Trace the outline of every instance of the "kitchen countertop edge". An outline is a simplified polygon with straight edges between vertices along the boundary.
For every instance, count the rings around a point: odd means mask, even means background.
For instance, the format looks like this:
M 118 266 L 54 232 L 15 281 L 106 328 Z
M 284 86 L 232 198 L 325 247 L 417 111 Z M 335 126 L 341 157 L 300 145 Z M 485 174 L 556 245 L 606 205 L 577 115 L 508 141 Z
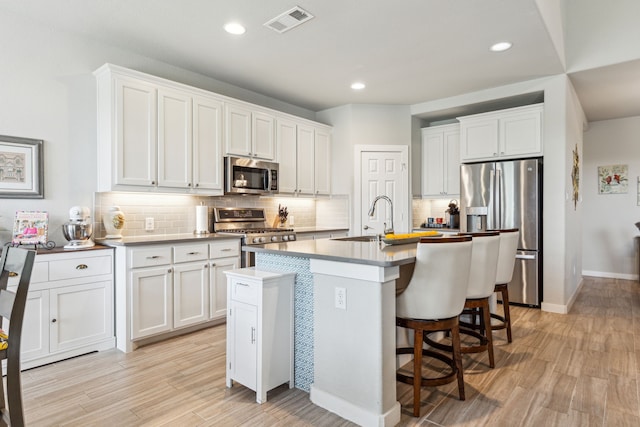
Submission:
M 188 233 L 183 234 L 160 235 L 146 236 L 137 236 L 125 237 L 118 239 L 107 239 L 101 238 L 95 239 L 96 243 L 106 246 L 112 247 L 129 246 L 138 246 L 158 244 L 188 243 L 193 242 L 222 240 L 237 239 L 241 239 L 243 236 L 219 235 L 213 233 L 198 235 Z

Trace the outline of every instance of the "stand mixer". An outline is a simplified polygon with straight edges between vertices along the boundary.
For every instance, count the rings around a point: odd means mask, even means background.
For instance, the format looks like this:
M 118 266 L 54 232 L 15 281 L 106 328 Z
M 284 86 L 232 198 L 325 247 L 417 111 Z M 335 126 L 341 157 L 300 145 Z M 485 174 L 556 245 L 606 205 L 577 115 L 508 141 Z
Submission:
M 64 237 L 69 241 L 69 244 L 65 245 L 63 249 L 83 249 L 95 246 L 95 244 L 91 239 L 93 228 L 90 218 L 90 211 L 88 207 L 74 206 L 69 210 L 69 222 L 62 225 Z

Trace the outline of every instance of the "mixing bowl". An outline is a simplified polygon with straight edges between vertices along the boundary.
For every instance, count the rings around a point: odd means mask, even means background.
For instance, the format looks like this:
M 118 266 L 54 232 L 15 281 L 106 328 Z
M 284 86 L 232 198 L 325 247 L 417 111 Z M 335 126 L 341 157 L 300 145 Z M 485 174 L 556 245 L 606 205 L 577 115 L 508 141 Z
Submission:
M 70 222 L 62 225 L 63 234 L 65 238 L 69 241 L 81 241 L 90 239 L 92 232 L 93 225 L 90 223 L 78 223 Z

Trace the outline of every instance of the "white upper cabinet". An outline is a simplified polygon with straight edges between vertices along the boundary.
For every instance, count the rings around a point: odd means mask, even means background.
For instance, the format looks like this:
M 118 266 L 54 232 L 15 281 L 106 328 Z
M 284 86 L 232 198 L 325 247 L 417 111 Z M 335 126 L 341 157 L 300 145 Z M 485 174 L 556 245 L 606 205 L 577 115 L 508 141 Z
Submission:
M 232 155 L 255 158 L 272 161 L 275 157 L 275 117 L 264 112 L 256 111 L 242 105 L 227 103 L 225 106 L 225 123 L 226 127 L 225 152 L 228 155 Z
M 97 120 L 98 140 L 97 153 L 98 191 L 135 191 L 184 193 L 210 195 L 223 195 L 224 155 L 230 155 L 272 161 L 283 155 L 281 191 L 285 193 L 318 194 L 329 194 L 327 166 L 324 161 L 318 168 L 318 159 L 326 155 L 331 128 L 291 116 L 290 140 L 295 144 L 292 151 L 276 153 L 276 119 L 281 113 L 262 107 L 111 64 L 105 64 L 94 72 L 97 83 Z M 304 147 L 303 155 L 311 164 L 298 168 L 297 152 L 299 123 L 310 128 L 312 133 L 302 135 L 302 139 L 312 141 Z M 306 174 L 298 178 L 297 173 Z
M 185 93 L 163 88 L 159 88 L 158 93 L 158 187 L 190 188 L 192 184 L 192 160 L 193 156 L 192 137 L 192 122 L 191 97 Z
M 223 103 L 215 98 L 207 96 L 197 96 L 192 99 L 193 113 L 193 187 L 197 190 L 210 190 L 220 195 L 223 190 L 222 125 L 223 109 Z
M 458 196 L 460 191 L 459 164 L 460 166 L 459 151 L 460 144 L 459 140 L 460 133 L 458 124 L 431 127 L 422 129 L 422 195 L 426 197 Z
M 542 138 L 542 124 L 543 103 L 529 106 L 520 107 L 458 118 L 460 122 L 460 156 L 462 161 L 490 160 L 500 158 L 534 157 L 543 155 Z
M 331 192 L 331 159 L 330 154 L 331 136 L 329 131 L 322 129 L 316 129 L 315 132 L 314 162 L 315 166 L 315 175 L 314 179 L 316 195 L 329 195 Z
M 314 126 L 308 122 L 292 120 L 278 117 L 276 126 L 277 158 L 279 165 L 279 192 L 303 195 L 330 195 L 330 166 L 329 162 L 330 148 L 330 132 L 323 128 Z
M 135 191 L 187 191 L 200 194 L 223 195 L 222 130 L 222 116 L 223 102 L 210 93 L 116 66 L 107 64 L 95 72 L 98 89 L 98 191 L 126 190 Z
M 157 173 L 156 155 L 157 149 L 157 88 L 147 83 L 123 77 L 117 77 L 112 80 L 107 77 L 104 83 L 104 90 L 98 94 L 99 111 L 106 113 L 104 117 L 99 117 L 98 122 L 99 137 L 104 136 L 104 147 L 99 147 L 99 160 L 109 159 L 103 167 L 99 167 L 99 173 L 108 182 L 104 183 L 109 188 L 111 184 L 118 185 L 151 186 L 156 185 Z

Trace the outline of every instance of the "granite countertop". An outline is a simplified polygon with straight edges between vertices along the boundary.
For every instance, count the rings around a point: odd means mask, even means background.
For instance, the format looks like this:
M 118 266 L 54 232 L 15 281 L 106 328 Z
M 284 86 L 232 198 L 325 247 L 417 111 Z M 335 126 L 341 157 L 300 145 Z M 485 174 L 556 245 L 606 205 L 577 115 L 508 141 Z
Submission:
M 191 233 L 186 233 L 182 234 L 156 235 L 149 235 L 125 237 L 118 239 L 109 239 L 99 238 L 95 239 L 96 243 L 103 245 L 112 247 L 127 246 L 133 246 L 157 244 L 188 243 L 193 242 L 229 239 L 241 239 L 241 235 L 235 236 L 227 234 L 225 235 L 218 235 L 214 233 L 199 235 Z
M 271 253 L 289 256 L 320 259 L 343 262 L 373 265 L 385 267 L 415 263 L 415 258 L 417 243 L 391 246 L 376 242 L 360 242 L 326 239 L 318 240 L 305 240 L 283 243 L 272 243 L 261 246 L 244 246 L 242 251 Z

